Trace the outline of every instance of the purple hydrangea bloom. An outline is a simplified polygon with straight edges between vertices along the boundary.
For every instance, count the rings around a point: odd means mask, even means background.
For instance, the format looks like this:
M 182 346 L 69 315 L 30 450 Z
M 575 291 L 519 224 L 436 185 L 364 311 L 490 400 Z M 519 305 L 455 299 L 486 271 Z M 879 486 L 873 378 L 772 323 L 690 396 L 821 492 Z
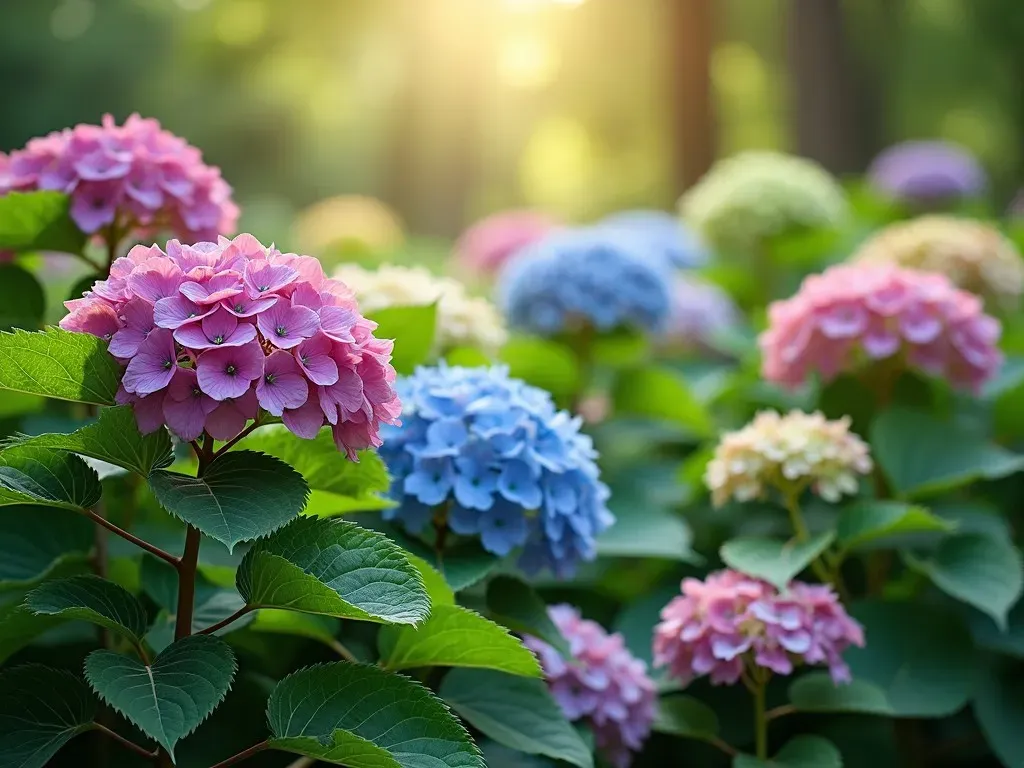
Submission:
M 911 203 L 926 204 L 976 197 L 984 192 L 988 183 L 985 171 L 969 152 L 956 144 L 940 141 L 909 141 L 889 147 L 874 159 L 868 171 L 868 180 L 875 189 L 888 196 Z
M 558 230 L 520 252 L 501 272 L 498 283 L 499 303 L 511 326 L 543 335 L 554 335 L 584 322 L 602 332 L 625 326 L 650 331 L 659 331 L 668 319 L 670 306 L 669 292 L 670 266 L 664 258 L 651 258 L 640 243 L 611 227 L 598 227 Z
M 383 429 L 384 445 L 379 449 L 393 478 L 391 494 L 400 506 L 384 511 L 385 518 L 399 521 L 409 532 L 418 533 L 434 517 L 456 535 L 478 537 L 485 549 L 501 557 L 524 546 L 520 564 L 531 573 L 545 567 L 562 577 L 571 575 L 580 560 L 592 560 L 596 554 L 595 539 L 614 519 L 606 506 L 608 488 L 600 481 L 591 439 L 579 431 L 580 420 L 556 409 L 548 393 L 509 377 L 507 368 L 462 368 L 444 365 L 418 369 L 414 375 L 399 380 L 397 386 L 403 405 L 401 425 Z
M 230 440 L 264 409 L 300 437 L 311 439 L 330 424 L 336 445 L 354 460 L 358 450 L 380 445 L 379 425 L 396 420 L 401 407 L 393 388 L 394 370 L 389 364 L 393 342 L 372 336 L 376 325 L 359 314 L 351 291 L 341 282 L 327 278 L 317 260 L 264 247 L 251 234 L 242 236 L 189 246 L 170 240 L 166 253 L 156 246 L 137 246 L 112 264 L 109 277 L 94 284 L 82 297 L 66 302 L 69 313 L 59 324 L 66 330 L 91 334 L 110 341 L 108 350 L 126 369 L 116 401 L 133 405 L 140 431 L 150 433 L 165 425 L 184 440 L 197 439 L 204 431 L 216 440 Z
M 596 622 L 583 619 L 575 608 L 567 605 L 549 606 L 549 616 L 568 643 L 572 654 L 572 662 L 567 661 L 551 645 L 531 636 L 523 637 L 524 644 L 538 656 L 551 692 L 569 721 L 584 720 L 593 730 L 597 747 L 614 768 L 627 768 L 648 737 L 655 715 L 657 695 L 655 685 L 647 674 L 645 662 L 632 657 L 619 633 L 609 634 Z
M 850 672 L 841 655 L 851 645 L 864 646 L 864 635 L 862 626 L 849 616 L 830 586 L 793 581 L 784 594 L 766 582 L 730 570 L 709 574 L 704 581 L 689 578 L 682 581 L 682 594 L 674 598 L 661 612 L 662 621 L 654 628 L 654 657 L 656 666 L 668 666 L 670 675 L 686 685 L 696 678 L 709 674 L 712 684 L 734 684 L 740 680 L 747 664 L 752 664 L 782 675 L 790 675 L 797 664 L 826 665 L 837 684 L 851 681 Z

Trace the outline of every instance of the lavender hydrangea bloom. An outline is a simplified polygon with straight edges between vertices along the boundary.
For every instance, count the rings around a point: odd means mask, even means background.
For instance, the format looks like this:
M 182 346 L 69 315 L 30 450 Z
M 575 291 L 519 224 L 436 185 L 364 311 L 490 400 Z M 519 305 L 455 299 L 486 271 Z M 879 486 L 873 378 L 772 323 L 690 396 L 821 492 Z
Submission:
M 522 546 L 521 566 L 531 573 L 546 567 L 560 577 L 571 576 L 578 562 L 595 558 L 595 538 L 615 520 L 607 508 L 608 489 L 600 480 L 591 439 L 579 431 L 580 419 L 558 410 L 546 392 L 509 377 L 507 367 L 463 368 L 444 365 L 421 368 L 396 384 L 403 403 L 402 425 L 385 429 L 381 453 L 393 478 L 391 495 L 401 506 L 384 512 L 385 518 L 399 521 L 408 531 L 418 534 L 437 513 L 454 534 L 478 538 L 485 549 L 501 557 Z
M 523 637 L 524 644 L 538 656 L 552 694 L 567 718 L 574 721 L 585 719 L 593 729 L 597 746 L 609 763 L 617 768 L 628 768 L 634 753 L 640 750 L 649 734 L 655 714 L 656 690 L 646 671 L 646 663 L 633 657 L 626 648 L 621 634 L 609 634 L 597 623 L 581 618 L 577 610 L 565 604 L 548 608 L 550 617 L 569 644 L 575 663 L 569 664 L 551 645 L 531 636 Z
M 675 215 L 661 211 L 640 209 L 616 213 L 600 221 L 597 226 L 619 233 L 631 239 L 637 248 L 647 255 L 664 259 L 672 267 L 686 269 L 700 267 L 708 261 L 708 253 L 701 241 Z
M 914 203 L 929 203 L 975 197 L 981 194 L 987 186 L 987 178 L 984 170 L 973 156 L 963 148 L 951 143 L 940 141 L 908 141 L 888 148 L 875 158 L 868 171 L 868 180 L 875 189 L 897 199 Z
M 593 227 L 571 230 L 560 230 L 523 250 L 508 264 L 499 277 L 499 303 L 512 326 L 543 335 L 552 335 L 584 322 L 602 331 L 623 327 L 632 327 L 650 331 L 659 331 L 668 319 L 670 307 L 669 292 L 670 269 L 668 264 L 644 256 L 642 248 L 610 227 Z
M 704 348 L 713 340 L 716 335 L 736 326 L 740 317 L 739 310 L 727 293 L 717 286 L 684 273 L 672 277 L 672 310 L 664 336 L 665 343 L 672 346 Z

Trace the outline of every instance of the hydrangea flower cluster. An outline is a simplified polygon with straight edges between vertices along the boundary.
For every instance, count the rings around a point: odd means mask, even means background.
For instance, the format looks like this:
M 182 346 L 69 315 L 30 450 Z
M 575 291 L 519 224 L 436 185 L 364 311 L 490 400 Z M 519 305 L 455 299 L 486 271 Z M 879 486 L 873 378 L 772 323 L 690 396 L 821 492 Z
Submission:
M 579 431 L 581 420 L 557 409 L 546 392 L 509 377 L 505 367 L 477 368 L 450 367 L 442 363 L 439 367 L 420 367 L 413 376 L 400 378 L 397 386 L 403 402 L 402 425 L 383 429 L 385 441 L 380 451 L 392 477 L 392 496 L 401 506 L 383 512 L 386 519 L 397 519 L 409 532 L 418 533 L 432 520 L 458 535 L 478 537 L 486 551 L 502 556 L 523 545 L 520 565 L 531 573 L 547 567 L 559 577 L 570 576 L 580 560 L 592 560 L 596 554 L 595 538 L 615 520 L 605 505 L 610 492 L 600 480 L 591 439 Z
M 326 278 L 317 259 L 266 248 L 250 234 L 187 246 L 172 239 L 165 254 L 158 246 L 137 246 L 113 263 L 109 279 L 97 281 L 83 297 L 64 303 L 70 312 L 60 323 L 62 328 L 109 339 L 109 352 L 126 367 L 117 399 L 121 403 L 132 403 L 141 432 L 150 433 L 165 425 L 183 440 L 196 440 L 204 431 L 217 440 L 227 440 L 238 434 L 262 410 L 281 418 L 288 429 L 302 438 L 313 439 L 323 425 L 331 425 L 336 446 L 354 459 L 356 450 L 380 445 L 380 425 L 397 423 L 401 406 L 393 386 L 395 372 L 389 363 L 393 342 L 373 338 L 375 324 L 360 315 L 353 294 L 340 282 Z
M 806 228 L 825 228 L 839 225 L 847 214 L 847 203 L 840 184 L 823 168 L 810 160 L 778 153 L 758 151 L 742 153 L 718 162 L 680 201 L 681 217 L 715 249 L 725 254 L 740 253 L 754 249 L 772 237 Z
M 543 335 L 551 335 L 587 324 L 601 331 L 624 327 L 660 331 L 667 322 L 670 310 L 669 286 L 670 272 L 668 264 L 645 255 L 637 245 L 606 228 L 594 227 L 559 231 L 519 253 L 500 274 L 498 284 L 499 304 L 512 326 Z
M 631 210 L 614 214 L 598 222 L 597 226 L 620 232 L 631 239 L 642 254 L 664 259 L 672 268 L 689 269 L 704 265 L 708 260 L 708 253 L 700 241 L 677 217 L 665 212 L 654 210 Z
M 748 663 L 782 675 L 790 675 L 799 664 L 827 666 L 836 684 L 849 682 L 852 676 L 841 655 L 852 645 L 863 647 L 865 640 L 862 626 L 849 616 L 830 586 L 793 581 L 782 594 L 770 584 L 731 570 L 722 570 L 708 575 L 704 581 L 687 577 L 681 584 L 682 594 L 672 599 L 661 612 L 661 621 L 654 629 L 654 657 L 656 666 L 668 666 L 670 675 L 686 685 L 696 678 L 709 675 L 712 684 L 736 684 Z
M 672 278 L 672 304 L 670 317 L 664 335 L 665 342 L 669 345 L 687 348 L 705 348 L 716 335 L 737 325 L 740 315 L 739 310 L 728 294 L 716 285 L 681 272 Z
M 488 276 L 496 274 L 517 252 L 543 238 L 561 224 L 558 220 L 546 214 L 531 210 L 512 210 L 491 215 L 475 223 L 462 234 L 455 246 L 455 256 L 458 263 L 473 272 Z
M 632 657 L 619 633 L 609 635 L 597 622 L 582 619 L 578 610 L 568 605 L 556 605 L 548 607 L 548 614 L 569 645 L 573 660 L 569 663 L 552 646 L 532 636 L 523 637 L 523 641 L 539 658 L 552 695 L 570 721 L 585 720 L 593 729 L 597 747 L 608 762 L 616 768 L 628 768 L 634 752 L 640 751 L 651 730 L 656 708 L 656 687 L 647 674 L 645 662 Z
M 783 493 L 797 492 L 807 486 L 827 501 L 836 502 L 845 494 L 855 494 L 858 488 L 857 475 L 870 473 L 872 466 L 868 445 L 850 431 L 850 417 L 829 421 L 819 412 L 808 414 L 795 410 L 783 416 L 773 411 L 762 411 L 745 427 L 722 437 L 705 471 L 705 481 L 712 494 L 712 502 L 718 507 L 731 499 L 743 502 L 763 497 L 772 487 Z
M 887 265 L 849 264 L 833 266 L 821 274 L 807 277 L 795 297 L 774 303 L 769 308 L 769 326 L 758 340 L 763 354 L 763 375 L 767 380 L 792 387 L 802 384 L 810 372 L 816 372 L 826 381 L 869 362 L 892 359 L 948 380 L 955 386 L 976 391 L 1000 368 L 1003 356 L 996 346 L 1002 329 L 998 321 L 983 312 L 981 299 L 954 287 L 946 276 Z
M 985 171 L 970 153 L 958 145 L 942 141 L 908 141 L 889 147 L 877 156 L 866 174 L 872 187 L 889 197 L 916 204 L 926 204 L 975 197 L 981 194 L 988 185 Z
M 83 232 L 91 234 L 113 224 L 121 234 L 130 232 L 138 236 L 166 228 L 188 241 L 215 239 L 219 234 L 235 232 L 239 211 L 231 197 L 231 189 L 223 179 L 219 169 L 203 163 L 200 151 L 180 138 L 164 130 L 157 121 L 132 114 L 122 126 L 116 125 L 111 115 L 105 115 L 100 126 L 84 124 L 30 140 L 24 149 L 16 150 L 6 160 L 0 154 L 0 195 L 11 191 L 54 190 L 71 195 L 71 217 Z
M 1017 307 L 1024 288 L 1024 260 L 1012 242 L 993 227 L 978 221 L 938 215 L 928 215 L 906 222 L 898 222 L 887 227 L 864 243 L 852 257 L 853 261 L 889 264 L 943 274 L 959 287 L 1006 309 Z
M 436 276 L 424 268 L 386 265 L 371 270 L 355 265 L 345 265 L 335 272 L 335 277 L 347 285 L 356 295 L 361 311 L 369 313 L 386 308 L 437 303 L 437 320 L 435 346 L 439 352 L 459 346 L 473 346 L 488 352 L 496 352 L 508 339 L 503 319 L 492 303 L 485 299 L 470 296 L 463 285 L 454 279 Z

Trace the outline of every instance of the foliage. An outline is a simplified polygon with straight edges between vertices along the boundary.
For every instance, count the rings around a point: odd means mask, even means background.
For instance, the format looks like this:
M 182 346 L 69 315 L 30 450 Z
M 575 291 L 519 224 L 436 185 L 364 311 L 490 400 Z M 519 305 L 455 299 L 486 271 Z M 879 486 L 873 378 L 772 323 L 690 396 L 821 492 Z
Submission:
M 801 280 L 843 256 L 876 221 L 877 207 L 854 197 L 847 223 L 758 236 L 758 247 L 686 268 L 730 293 L 746 316 L 702 345 L 681 348 L 613 318 L 600 296 L 616 286 L 581 268 L 569 287 L 554 274 L 544 289 L 569 307 L 554 325 L 531 315 L 501 349 L 439 345 L 437 305 L 390 306 L 371 314 L 379 344 L 359 347 L 373 322 L 360 326 L 345 354 L 323 342 L 356 376 L 327 385 L 301 380 L 307 401 L 278 415 L 258 407 L 229 435 L 209 427 L 241 398 L 159 389 L 156 413 L 202 410 L 195 440 L 146 419 L 145 392 L 125 393 L 123 359 L 111 357 L 107 337 L 40 327 L 66 297 L 29 251 L 59 249 L 88 262 L 89 278 L 115 293 L 129 258 L 110 269 L 92 258 L 97 244 L 123 256 L 128 242 L 86 243 L 60 193 L 0 193 L 0 250 L 14 253 L 0 275 L 0 768 L 121 764 L 128 754 L 157 768 L 281 764 L 296 757 L 358 768 L 459 768 L 570 765 L 825 768 L 844 765 L 933 765 L 1020 765 L 1024 663 L 1024 586 L 1019 499 L 1024 467 L 1024 323 L 1009 313 L 999 345 L 1008 362 L 994 376 L 989 317 L 980 348 L 950 306 L 941 323 L 907 303 L 892 326 L 872 327 L 884 298 L 859 285 L 856 306 L 829 302 L 827 318 L 803 305 L 793 334 L 771 347 L 788 390 L 763 379 L 755 335 L 779 319 L 766 302 L 790 297 Z M 290 256 L 306 282 L 261 301 L 317 304 L 314 262 Z M 269 386 L 315 354 L 296 338 L 295 352 L 273 351 L 284 367 L 253 374 L 252 387 Z M 350 309 L 341 283 L 330 283 L 335 335 L 348 339 Z M 973 389 L 934 361 L 946 365 L 983 358 Z M 169 342 L 170 365 L 191 369 L 193 348 Z M 522 552 L 542 550 L 549 572 L 523 566 Z M 377 429 L 398 416 L 390 387 L 403 393 L 402 429 Z M 641 272 L 668 267 L 630 251 L 627 260 Z M 310 410 L 316 430 L 293 429 L 299 406 Z M 583 240 L 625 236 L 619 228 L 594 227 Z M 901 353 L 886 354 L 879 335 L 898 333 Z M 185 267 L 202 253 L 167 247 Z M 175 295 L 185 325 L 200 311 Z M 923 291 L 929 281 L 910 271 L 901 277 Z M 961 309 L 976 319 L 980 306 L 963 297 Z M 815 366 L 785 367 L 805 354 Z M 756 416 L 767 407 L 797 414 Z M 368 375 L 361 354 L 375 357 Z

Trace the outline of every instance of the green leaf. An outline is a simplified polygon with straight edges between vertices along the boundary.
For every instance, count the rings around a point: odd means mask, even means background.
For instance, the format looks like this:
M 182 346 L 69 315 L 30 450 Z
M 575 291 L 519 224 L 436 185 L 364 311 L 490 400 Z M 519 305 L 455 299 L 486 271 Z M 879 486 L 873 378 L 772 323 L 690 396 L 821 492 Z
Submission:
M 365 529 L 349 521 L 301 518 L 267 538 L 255 543 L 245 556 L 237 572 L 236 584 L 241 595 L 251 607 L 278 608 L 339 617 L 387 623 L 414 624 L 424 620 L 430 612 L 430 601 L 419 572 L 399 547 L 382 534 Z
M 495 620 L 517 633 L 532 635 L 552 645 L 563 657 L 570 658 L 571 654 L 568 643 L 549 616 L 546 604 L 529 585 L 513 577 L 499 575 L 490 581 L 487 587 L 486 600 L 489 611 Z
M 66 743 L 76 736 L 91 729 L 96 712 L 96 700 L 85 684 L 72 674 L 36 664 L 28 664 L 0 671 L 0 768 L 43 768 Z
M 233 451 L 220 456 L 211 463 L 202 477 L 192 477 L 163 470 L 155 471 L 149 478 L 149 483 L 160 504 L 170 513 L 227 546 L 230 552 L 239 542 L 265 536 L 281 527 L 297 516 L 304 507 L 309 490 L 301 475 L 276 458 L 251 451 Z
M 458 592 L 464 590 L 480 581 L 495 569 L 501 562 L 499 558 L 483 549 L 478 541 L 468 541 L 445 550 L 443 557 L 437 561 L 437 566 L 452 589 Z
M 234 656 L 229 646 L 218 638 L 207 635 L 193 635 L 174 643 L 156 657 L 150 667 L 135 659 L 107 650 L 95 650 L 85 660 L 85 675 L 90 685 L 103 700 L 165 748 L 172 757 L 176 743 L 191 733 L 220 703 L 230 688 L 236 669 Z
M 147 477 L 154 470 L 169 467 L 173 460 L 171 441 L 168 433 L 164 428 L 145 436 L 139 432 L 131 406 L 126 405 L 101 410 L 98 420 L 70 434 L 48 433 L 35 436 L 18 435 L 10 440 L 8 444 L 72 452 L 110 463 Z
M 951 596 L 975 607 L 992 617 L 1002 630 L 1006 629 L 1008 611 L 1020 598 L 1024 585 L 1024 562 L 1019 551 L 1012 542 L 977 533 L 967 533 L 943 539 L 929 558 L 922 560 L 910 557 L 910 562 L 928 576 L 936 586 Z
M 0 511 L 0 588 L 33 585 L 50 574 L 64 562 L 86 562 L 94 542 L 93 524 L 82 516 L 65 510 L 35 506 L 10 506 Z
M 262 609 L 257 612 L 255 618 L 249 626 L 251 631 L 298 636 L 314 640 L 331 647 L 337 647 L 336 635 L 341 625 L 340 620 L 331 617 L 293 612 L 288 610 Z
M 454 591 L 442 574 L 422 558 L 406 551 L 405 555 L 410 562 L 420 573 L 432 606 L 443 605 L 454 605 L 456 601 Z
M 410 537 L 399 529 L 392 526 L 386 529 L 387 535 L 407 550 L 422 558 L 429 566 L 441 574 L 452 590 L 459 592 L 479 582 L 498 566 L 501 561 L 498 557 L 484 550 L 478 541 L 467 540 L 446 548 L 443 552 L 439 553 L 421 541 Z
M 580 385 L 580 372 L 576 358 L 572 351 L 563 345 L 550 340 L 528 337 L 514 337 L 499 352 L 499 360 L 509 366 L 510 375 L 549 392 L 556 398 L 568 398 L 575 395 Z
M 837 521 L 837 542 L 843 550 L 849 551 L 886 545 L 885 540 L 891 537 L 909 534 L 932 532 L 948 532 L 955 529 L 955 524 L 934 515 L 923 507 L 890 500 L 864 500 L 851 504 L 843 509 Z
M 871 451 L 884 471 L 895 493 L 901 496 L 912 497 L 931 495 L 963 486 L 981 478 L 990 479 L 1000 478 L 1024 469 L 1024 457 L 989 442 L 983 437 L 959 424 L 939 421 L 928 414 L 903 408 L 893 408 L 878 415 L 871 427 Z
M 663 733 L 696 740 L 709 741 L 717 740 L 719 733 L 718 717 L 713 709 L 692 696 L 667 696 L 659 699 L 653 730 Z
M 34 330 L 39 327 L 45 314 L 46 302 L 43 288 L 33 275 L 22 267 L 15 264 L 0 264 L 0 330 L 6 331 L 15 327 Z
M 980 678 L 973 700 L 973 712 L 989 745 L 1005 766 L 1024 766 L 1024 741 L 1021 737 L 1021 724 L 1024 720 L 1024 679 L 1019 666 L 1013 667 L 999 663 L 993 663 Z
M 455 669 L 446 674 L 438 693 L 464 720 L 487 736 L 506 746 L 524 753 L 544 755 L 584 768 L 591 768 L 594 764 L 591 752 L 564 715 L 542 680 L 528 679 L 488 670 Z
M 70 198 L 65 194 L 53 191 L 36 191 L 32 192 L 10 192 L 0 198 L 0 250 L 12 250 L 17 252 L 38 251 L 54 251 L 68 253 L 80 253 L 86 241 L 86 235 L 81 231 L 70 217 Z
M 732 762 L 733 768 L 843 768 L 842 756 L 834 744 L 821 736 L 801 735 L 792 739 L 772 758 L 766 761 L 747 755 L 737 755 Z
M 386 467 L 379 455 L 366 449 L 358 453 L 359 462 L 350 461 L 335 445 L 330 429 L 321 430 L 314 440 L 299 439 L 282 425 L 270 425 L 261 428 L 240 442 L 240 447 L 274 456 L 292 467 L 303 476 L 312 491 L 330 494 L 316 501 L 326 512 L 333 512 L 335 506 L 347 511 L 379 508 L 383 500 L 377 495 L 389 490 L 390 482 Z
M 270 747 L 354 768 L 485 768 L 481 755 L 464 728 L 450 713 L 445 705 L 428 690 L 402 676 L 391 674 L 372 666 L 340 662 L 309 667 L 286 677 L 276 686 L 268 702 L 267 717 L 271 732 Z
M 26 504 L 49 506 L 76 511 L 89 508 L 99 501 L 102 491 L 97 472 L 76 455 L 54 450 L 16 445 L 0 450 L 0 507 L 14 505 L 22 506 Z
M 961 618 L 950 611 L 926 604 L 870 602 L 852 605 L 851 614 L 864 625 L 866 641 L 865 648 L 851 648 L 843 655 L 850 667 L 854 684 L 835 686 L 827 673 L 814 672 L 800 678 L 790 688 L 791 703 L 803 712 L 856 712 L 897 717 L 939 718 L 951 715 L 964 707 L 973 691 L 978 669 L 978 658 L 970 636 Z
M 685 520 L 671 511 L 657 508 L 642 508 L 632 507 L 627 510 L 618 504 L 613 504 L 617 522 L 604 531 L 597 539 L 597 552 L 600 557 L 614 557 L 658 558 L 698 564 L 702 559 L 692 548 L 692 532 Z
M 395 339 L 392 364 L 399 374 L 411 374 L 417 365 L 428 363 L 434 348 L 437 317 L 436 302 L 428 305 L 415 306 L 389 307 L 370 313 L 367 317 L 379 325 L 374 334 L 378 339 Z
M 63 623 L 60 618 L 34 615 L 22 605 L 23 594 L 17 593 L 4 595 L 0 607 L 0 663 L 5 661 L 47 631 Z
M 383 664 L 387 669 L 398 670 L 429 666 L 487 668 L 528 677 L 540 677 L 541 673 L 536 657 L 503 627 L 461 606 L 434 606 L 428 620 L 419 627 L 385 627 L 381 632 L 381 647 L 389 649 Z
M 0 389 L 39 395 L 55 399 L 100 405 L 113 405 L 122 372 L 115 359 L 108 353 L 106 342 L 89 334 L 74 333 L 55 328 L 48 328 L 37 332 L 18 331 L 0 333 Z
M 624 372 L 617 377 L 612 396 L 616 413 L 650 417 L 678 424 L 697 437 L 710 437 L 714 432 L 714 426 L 708 411 L 687 386 L 679 374 L 667 369 L 655 367 L 647 367 Z
M 817 535 L 804 542 L 793 540 L 785 542 L 759 538 L 741 538 L 728 541 L 721 548 L 719 554 L 724 563 L 729 567 L 755 577 L 763 579 L 784 590 L 791 580 L 799 574 L 831 544 L 835 535 L 831 531 Z
M 137 646 L 141 644 L 148 628 L 148 620 L 144 606 L 123 587 L 94 575 L 82 575 L 63 579 L 49 581 L 28 594 L 24 605 L 35 614 L 82 620 L 104 627 L 122 636 Z
M 789 696 L 792 703 L 798 710 L 812 712 L 851 712 L 889 716 L 897 714 L 891 705 L 884 689 L 873 683 L 854 679 L 848 684 L 837 685 L 828 673 L 814 672 L 799 678 L 789 687 Z

